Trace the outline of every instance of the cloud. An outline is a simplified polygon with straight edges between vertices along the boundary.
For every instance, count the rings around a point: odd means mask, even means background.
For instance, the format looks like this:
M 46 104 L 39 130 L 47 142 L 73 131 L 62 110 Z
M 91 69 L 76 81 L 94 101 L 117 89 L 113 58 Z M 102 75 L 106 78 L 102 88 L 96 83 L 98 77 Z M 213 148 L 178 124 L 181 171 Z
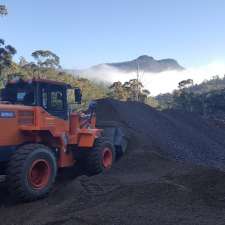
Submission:
M 169 71 L 158 73 L 144 73 L 140 70 L 140 80 L 143 84 L 145 88 L 149 90 L 153 96 L 157 95 L 161 93 L 171 92 L 177 88 L 179 82 L 186 79 L 193 79 L 194 83 L 198 84 L 202 82 L 207 79 L 208 80 L 212 78 L 213 76 L 218 75 L 219 77 L 223 77 L 225 73 L 225 64 L 223 63 L 213 62 L 208 65 L 199 67 L 197 68 L 193 68 L 187 69 L 183 71 Z M 137 74 L 135 72 L 127 73 L 106 65 L 103 65 L 97 68 L 87 70 L 82 73 L 81 76 L 92 80 L 104 82 L 108 83 L 112 83 L 118 81 L 124 82 L 136 78 Z

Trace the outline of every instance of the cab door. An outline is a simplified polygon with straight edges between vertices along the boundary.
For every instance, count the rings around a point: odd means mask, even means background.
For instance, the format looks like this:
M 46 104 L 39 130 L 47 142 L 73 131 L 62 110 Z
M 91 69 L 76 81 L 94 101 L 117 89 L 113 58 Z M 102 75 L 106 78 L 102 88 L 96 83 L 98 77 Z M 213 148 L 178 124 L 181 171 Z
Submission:
M 60 118 L 66 120 L 68 119 L 68 108 L 67 104 L 66 87 L 58 85 L 41 85 L 41 105 L 46 111 L 52 115 Z

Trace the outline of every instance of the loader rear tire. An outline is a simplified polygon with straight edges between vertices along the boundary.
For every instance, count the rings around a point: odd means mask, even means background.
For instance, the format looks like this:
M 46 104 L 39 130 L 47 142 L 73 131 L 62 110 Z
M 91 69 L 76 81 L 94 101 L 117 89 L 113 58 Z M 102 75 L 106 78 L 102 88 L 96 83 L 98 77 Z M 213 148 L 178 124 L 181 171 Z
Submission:
M 57 168 L 56 159 L 52 151 L 47 147 L 43 145 L 37 144 L 27 144 L 17 149 L 17 150 L 12 156 L 7 169 L 7 182 L 8 188 L 11 194 L 15 200 L 24 202 L 33 201 L 44 197 L 48 194 L 52 187 L 56 177 L 57 172 Z
M 96 139 L 95 144 L 93 149 L 89 150 L 88 151 L 85 160 L 85 168 L 88 175 L 95 175 L 107 170 L 109 170 L 112 166 L 115 160 L 115 155 L 116 157 L 115 150 L 115 149 L 112 143 L 106 138 L 102 138 L 104 137 Z

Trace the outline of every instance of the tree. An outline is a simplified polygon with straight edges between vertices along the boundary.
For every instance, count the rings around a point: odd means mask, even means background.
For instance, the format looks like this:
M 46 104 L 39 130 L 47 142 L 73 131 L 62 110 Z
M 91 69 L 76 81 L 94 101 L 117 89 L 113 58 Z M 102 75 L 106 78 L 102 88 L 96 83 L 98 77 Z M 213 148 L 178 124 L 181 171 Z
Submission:
M 115 82 L 109 87 L 109 88 L 111 92 L 110 92 L 109 96 L 120 100 L 126 100 L 127 98 L 127 93 L 124 87 L 123 88 L 123 84 L 119 81 Z
M 192 79 L 186 79 L 188 80 L 184 80 L 178 83 L 178 88 L 180 89 L 187 88 L 191 86 L 193 86 L 194 83 Z
M 37 62 L 37 64 L 39 67 L 40 68 L 51 68 L 55 69 L 60 68 L 60 58 L 54 53 L 48 50 L 38 50 L 34 52 L 33 51 L 32 55 Z
M 5 5 L 0 5 L 0 16 L 6 16 L 8 13 L 8 11 Z
M 113 83 L 109 88 L 111 91 L 109 95 L 110 97 L 115 98 L 121 100 L 128 100 L 137 101 L 146 102 L 149 95 L 150 95 L 150 91 L 146 89 L 143 89 L 142 91 L 143 85 L 140 81 L 139 81 L 136 79 L 132 79 L 128 81 L 123 83 L 123 84 L 119 81 Z
M 129 80 L 129 82 L 125 82 L 123 85 L 123 86 L 126 90 L 129 96 L 129 100 L 130 99 L 134 101 L 138 101 L 141 93 L 141 89 L 143 88 L 143 84 L 141 82 L 136 79 L 133 79 Z
M 23 67 L 28 64 L 28 62 L 22 55 L 19 59 L 19 66 Z
M 26 70 L 31 72 L 33 77 L 35 76 L 35 73 L 39 71 L 39 67 L 33 62 L 29 62 L 31 63 L 27 63 L 22 66 L 21 67 Z
M 10 45 L 5 45 L 5 41 L 2 39 L 0 39 L 0 78 L 2 75 L 3 70 L 8 68 L 12 65 L 13 61 L 12 62 L 13 55 L 17 54 L 16 53 L 16 49 Z

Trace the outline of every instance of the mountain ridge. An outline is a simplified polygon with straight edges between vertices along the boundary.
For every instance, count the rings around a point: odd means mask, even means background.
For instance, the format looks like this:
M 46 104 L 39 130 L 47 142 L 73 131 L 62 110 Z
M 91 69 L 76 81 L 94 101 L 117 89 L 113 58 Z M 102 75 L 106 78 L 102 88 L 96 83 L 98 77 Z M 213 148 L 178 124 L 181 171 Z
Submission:
M 186 69 L 178 63 L 175 59 L 169 58 L 157 60 L 155 59 L 151 56 L 146 55 L 142 55 L 137 58 L 133 60 L 120 62 L 108 63 L 104 63 L 90 67 L 89 69 L 93 69 L 97 70 L 102 68 L 104 66 L 109 66 L 122 71 L 125 72 L 133 72 L 137 71 L 138 66 L 139 68 L 139 69 L 145 72 L 160 73 L 158 72 L 171 71 L 171 70 L 180 71 Z

